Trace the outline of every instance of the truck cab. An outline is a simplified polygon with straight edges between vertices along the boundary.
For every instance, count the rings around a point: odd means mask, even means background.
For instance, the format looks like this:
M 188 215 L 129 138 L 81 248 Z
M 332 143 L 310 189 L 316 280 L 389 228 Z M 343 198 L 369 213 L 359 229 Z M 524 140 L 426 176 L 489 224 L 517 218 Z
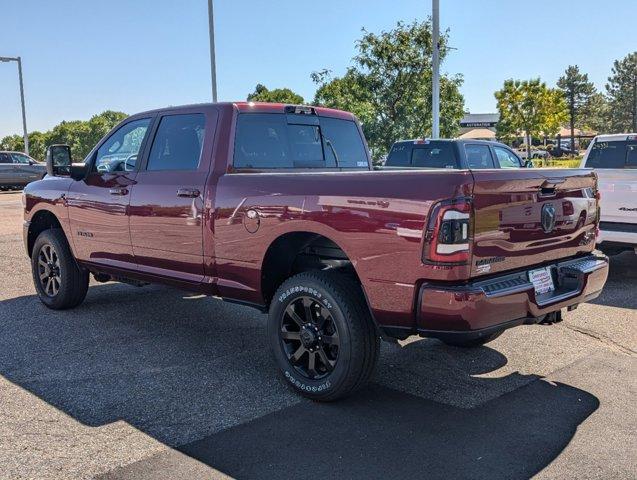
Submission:
M 600 234 L 598 240 L 598 244 L 601 250 L 608 254 L 616 254 L 625 251 L 637 251 L 637 134 L 625 134 L 601 135 L 595 137 L 590 144 L 581 162 L 581 168 L 592 168 L 597 175 L 601 197 L 601 211 Z

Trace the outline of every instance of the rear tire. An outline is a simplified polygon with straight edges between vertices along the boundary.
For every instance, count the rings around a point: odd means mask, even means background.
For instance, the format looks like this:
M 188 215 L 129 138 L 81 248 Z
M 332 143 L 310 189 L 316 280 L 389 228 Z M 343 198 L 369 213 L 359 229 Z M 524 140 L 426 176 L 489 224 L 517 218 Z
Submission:
M 57 310 L 73 308 L 81 304 L 87 293 L 89 281 L 89 272 L 78 265 L 73 257 L 65 236 L 61 229 L 50 229 L 42 232 L 35 241 L 31 258 L 33 281 L 40 300 L 49 308 Z
M 380 340 L 359 284 L 342 274 L 331 272 L 317 271 L 298 274 L 288 279 L 278 288 L 271 303 L 268 324 L 268 338 L 273 356 L 286 383 L 298 393 L 316 401 L 332 401 L 348 396 L 364 385 L 370 378 L 378 358 Z
M 471 340 L 449 339 L 443 340 L 443 343 L 453 346 L 465 348 L 472 348 L 481 346 L 490 342 L 494 340 L 500 336 L 503 332 L 503 329 L 490 335 Z

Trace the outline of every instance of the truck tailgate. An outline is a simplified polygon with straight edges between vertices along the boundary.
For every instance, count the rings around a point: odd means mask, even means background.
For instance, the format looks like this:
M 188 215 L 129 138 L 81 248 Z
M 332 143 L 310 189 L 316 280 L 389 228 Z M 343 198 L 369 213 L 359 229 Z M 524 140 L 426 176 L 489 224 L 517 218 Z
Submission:
M 474 183 L 474 236 L 472 250 L 471 276 L 478 276 L 527 267 L 592 251 L 595 244 L 595 234 L 597 218 L 596 177 L 590 170 L 566 169 L 502 169 L 498 170 L 473 170 Z

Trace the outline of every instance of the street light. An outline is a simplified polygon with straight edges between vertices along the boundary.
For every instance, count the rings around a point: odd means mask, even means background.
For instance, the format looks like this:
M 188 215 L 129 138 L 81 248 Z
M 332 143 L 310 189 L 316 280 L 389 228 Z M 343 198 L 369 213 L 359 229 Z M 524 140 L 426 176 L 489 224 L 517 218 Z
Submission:
M 439 107 L 440 109 L 439 98 L 440 87 L 439 80 L 439 0 L 432 0 L 432 44 L 433 48 L 432 69 L 432 138 L 436 139 L 439 138 Z
M 214 27 L 213 0 L 208 0 L 209 26 L 210 53 L 211 67 L 212 93 L 212 98 L 213 102 L 217 102 L 217 90 L 216 69 L 215 50 Z
M 17 62 L 18 66 L 19 79 L 21 102 L 22 115 L 23 131 L 24 142 L 25 148 L 25 153 L 29 156 L 29 145 L 26 122 L 25 104 L 24 95 L 23 81 L 22 70 L 21 57 L 0 57 L 0 62 L 9 62 L 13 61 Z

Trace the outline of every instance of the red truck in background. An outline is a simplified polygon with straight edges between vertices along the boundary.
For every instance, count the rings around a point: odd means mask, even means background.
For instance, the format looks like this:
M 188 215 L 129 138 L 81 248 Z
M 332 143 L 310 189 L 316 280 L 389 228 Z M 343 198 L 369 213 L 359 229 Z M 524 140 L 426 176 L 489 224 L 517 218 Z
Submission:
M 72 164 L 68 146 L 50 146 L 47 156 L 48 176 L 27 186 L 24 192 L 24 238 L 39 299 L 51 309 L 73 308 L 84 301 L 91 273 L 97 281 L 157 282 L 238 302 L 269 312 L 267 339 L 286 383 L 314 400 L 333 400 L 357 390 L 370 377 L 379 353 L 379 339 L 402 339 L 415 334 L 462 346 L 482 345 L 512 326 L 556 319 L 563 308 L 572 308 L 599 295 L 608 275 L 608 259 L 594 250 L 598 221 L 596 176 L 590 171 L 574 169 L 439 169 L 374 171 L 360 125 L 352 114 L 326 108 L 254 103 L 221 103 L 169 108 L 132 115 L 111 131 L 80 164 Z M 588 205 L 592 197 L 594 214 L 586 214 L 581 221 L 558 224 L 565 202 Z M 524 226 L 533 225 L 533 235 Z

